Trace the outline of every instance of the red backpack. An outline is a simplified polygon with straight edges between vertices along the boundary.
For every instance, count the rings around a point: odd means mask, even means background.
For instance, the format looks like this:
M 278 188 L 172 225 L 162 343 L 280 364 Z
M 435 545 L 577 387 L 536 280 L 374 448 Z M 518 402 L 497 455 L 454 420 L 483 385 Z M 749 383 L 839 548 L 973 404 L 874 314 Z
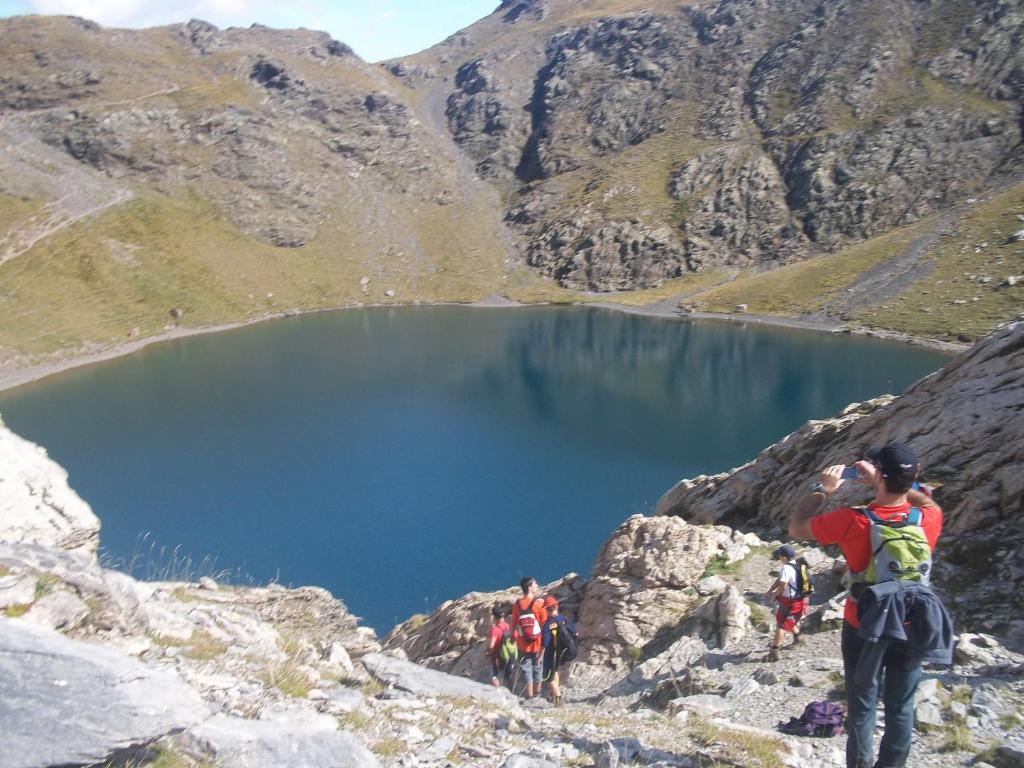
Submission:
M 527 643 L 531 643 L 537 640 L 541 637 L 541 624 L 537 617 L 533 611 L 536 604 L 542 601 L 538 598 L 533 600 L 524 609 L 523 600 L 529 600 L 529 597 L 523 597 L 516 603 L 519 610 L 519 614 L 517 622 L 517 629 L 521 638 Z

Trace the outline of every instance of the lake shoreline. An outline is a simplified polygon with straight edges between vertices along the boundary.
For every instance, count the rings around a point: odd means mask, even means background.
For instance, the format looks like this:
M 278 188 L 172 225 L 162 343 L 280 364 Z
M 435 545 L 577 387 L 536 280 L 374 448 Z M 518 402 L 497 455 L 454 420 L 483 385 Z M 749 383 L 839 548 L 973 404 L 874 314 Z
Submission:
M 471 303 L 443 302 L 429 302 L 409 304 L 367 304 L 300 311 L 296 310 L 268 314 L 247 320 L 193 328 L 174 328 L 157 335 L 107 346 L 98 345 L 56 355 L 51 361 L 33 363 L 22 367 L 15 365 L 0 368 L 0 392 L 4 392 L 79 368 L 104 362 L 136 353 L 156 344 L 197 336 L 238 329 L 274 320 L 284 320 L 304 315 L 357 309 L 459 306 L 487 309 L 505 309 L 560 306 L 589 308 L 684 321 L 709 321 L 781 327 L 825 333 L 859 335 L 881 340 L 901 342 L 952 354 L 967 349 L 970 345 L 920 338 L 896 332 L 869 328 L 852 327 L 815 319 L 747 314 L 678 311 L 672 299 L 641 306 L 633 306 L 607 301 L 559 303 L 522 303 L 499 296 L 493 296 Z

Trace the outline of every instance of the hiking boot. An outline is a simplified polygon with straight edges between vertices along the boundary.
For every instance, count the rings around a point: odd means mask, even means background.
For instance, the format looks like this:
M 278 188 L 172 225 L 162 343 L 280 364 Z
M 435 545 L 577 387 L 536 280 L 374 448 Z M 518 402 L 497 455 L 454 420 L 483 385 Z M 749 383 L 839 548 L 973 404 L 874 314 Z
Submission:
M 770 646 L 766 657 L 766 661 L 773 662 L 779 661 L 780 657 L 780 647 L 776 646 Z
M 792 645 L 795 646 L 799 645 L 802 641 L 801 635 L 800 633 L 796 633 L 793 638 Z

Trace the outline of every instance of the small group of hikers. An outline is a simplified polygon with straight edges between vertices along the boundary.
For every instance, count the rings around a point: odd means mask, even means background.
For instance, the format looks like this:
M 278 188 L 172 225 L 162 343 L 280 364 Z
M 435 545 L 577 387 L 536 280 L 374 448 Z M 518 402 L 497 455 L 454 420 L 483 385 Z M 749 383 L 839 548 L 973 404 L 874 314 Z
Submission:
M 546 682 L 549 700 L 556 706 L 561 705 L 560 670 L 577 656 L 578 633 L 574 623 L 562 614 L 557 599 L 551 595 L 541 598 L 539 594 L 539 586 L 533 577 L 524 577 L 519 584 L 524 595 L 512 603 L 510 612 L 505 604 L 497 603 L 492 607 L 493 624 L 490 630 L 486 652 L 491 664 L 491 684 L 497 687 L 505 685 L 528 700 L 540 696 Z
M 914 722 L 914 698 L 924 663 L 951 664 L 953 633 L 950 617 L 929 586 L 932 553 L 941 532 L 943 513 L 926 488 L 918 483 L 919 464 L 915 453 L 903 443 L 892 442 L 867 452 L 867 457 L 849 467 L 838 465 L 827 467 L 791 514 L 788 530 L 793 539 L 838 546 L 849 568 L 851 585 L 845 606 L 841 644 L 846 695 L 847 768 L 903 768 L 909 756 Z M 782 545 L 772 555 L 781 562 L 780 574 L 766 594 L 778 602 L 775 631 L 769 651 L 769 659 L 777 659 L 786 633 L 792 633 L 794 645 L 800 643 L 800 623 L 813 587 L 807 563 L 790 545 Z M 872 487 L 875 499 L 865 507 L 840 507 L 822 513 L 829 496 L 849 480 Z M 873 740 L 879 697 L 884 705 L 884 731 L 876 761 Z

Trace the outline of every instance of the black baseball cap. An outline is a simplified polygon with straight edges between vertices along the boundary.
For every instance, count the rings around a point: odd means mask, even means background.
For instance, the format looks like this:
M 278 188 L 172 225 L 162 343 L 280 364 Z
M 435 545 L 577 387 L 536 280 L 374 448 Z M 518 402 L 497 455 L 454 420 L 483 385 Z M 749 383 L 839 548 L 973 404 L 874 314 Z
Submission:
M 909 447 L 900 442 L 893 441 L 883 446 L 873 448 L 866 453 L 867 457 L 879 470 L 883 477 L 896 480 L 901 479 L 915 479 L 919 468 L 917 456 Z

